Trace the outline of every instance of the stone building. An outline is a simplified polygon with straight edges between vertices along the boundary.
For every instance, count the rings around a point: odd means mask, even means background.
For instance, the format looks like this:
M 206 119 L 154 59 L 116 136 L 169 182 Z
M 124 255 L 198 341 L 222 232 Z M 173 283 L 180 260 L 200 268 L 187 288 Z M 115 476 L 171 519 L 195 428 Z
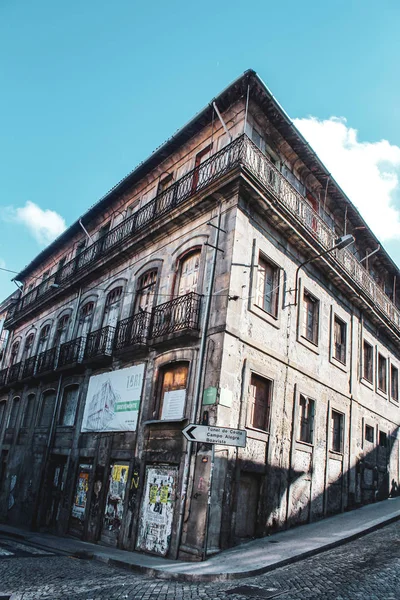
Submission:
M 396 491 L 399 478 L 399 394 L 398 390 L 400 318 L 399 271 L 349 200 L 257 75 L 248 70 L 36 257 L 17 277 L 24 290 L 5 320 L 9 338 L 0 376 L 1 456 L 0 517 L 10 523 L 51 530 L 128 549 L 195 560 L 240 541 L 383 498 Z M 181 431 L 190 423 L 246 430 L 246 447 L 216 446 L 214 460 L 210 445 L 188 442 Z M 209 515 L 207 505 L 211 470 L 213 474 Z M 354 242 L 342 249 L 337 240 Z

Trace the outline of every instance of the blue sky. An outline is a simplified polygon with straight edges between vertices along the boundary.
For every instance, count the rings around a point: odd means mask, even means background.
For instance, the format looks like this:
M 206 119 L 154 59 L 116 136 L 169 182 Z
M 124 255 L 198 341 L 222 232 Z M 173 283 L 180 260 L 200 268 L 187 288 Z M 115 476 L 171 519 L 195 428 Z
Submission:
M 190 3 L 186 1 L 152 2 L 89 0 L 71 0 L 63 3 L 52 0 L 0 0 L 0 112 L 1 118 L 0 167 L 0 265 L 12 270 L 22 269 L 43 247 L 53 230 L 72 222 L 247 67 L 256 70 L 307 137 L 362 212 L 396 262 L 400 264 L 400 224 L 398 210 L 400 166 L 400 79 L 397 74 L 400 55 L 400 5 L 396 0 L 377 3 L 369 0 L 322 2 L 316 1 L 276 3 L 268 0 Z M 9 274 L 0 271 L 1 298 L 15 289 Z

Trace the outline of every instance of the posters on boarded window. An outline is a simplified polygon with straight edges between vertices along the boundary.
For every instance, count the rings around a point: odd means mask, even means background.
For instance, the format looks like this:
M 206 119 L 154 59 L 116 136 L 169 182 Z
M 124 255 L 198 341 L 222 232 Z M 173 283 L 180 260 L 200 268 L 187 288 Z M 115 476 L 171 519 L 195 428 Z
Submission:
M 177 473 L 177 467 L 158 467 L 148 466 L 146 469 L 146 477 L 143 498 L 141 507 L 139 532 L 137 545 L 138 549 L 162 556 L 165 556 L 168 552 L 170 544 L 176 491 Z
M 145 364 L 141 364 L 123 369 L 108 372 L 90 377 L 81 430 L 83 432 L 136 431 L 142 389 Z
M 84 520 L 85 511 L 86 507 L 88 491 L 89 487 L 89 475 L 92 467 L 89 463 L 88 465 L 82 464 L 79 467 L 78 477 L 77 482 L 72 509 L 72 517 L 82 521 Z
M 110 475 L 109 486 L 105 508 L 104 523 L 104 528 L 109 531 L 117 533 L 121 527 L 122 521 L 125 494 L 128 477 L 129 465 L 125 464 L 113 464 Z

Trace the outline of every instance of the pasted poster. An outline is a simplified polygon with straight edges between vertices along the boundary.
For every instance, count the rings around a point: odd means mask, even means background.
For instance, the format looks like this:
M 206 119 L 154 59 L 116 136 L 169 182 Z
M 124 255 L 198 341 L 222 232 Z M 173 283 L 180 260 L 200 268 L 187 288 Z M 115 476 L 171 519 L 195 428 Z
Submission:
M 176 390 L 165 392 L 163 399 L 162 416 L 160 417 L 164 420 L 165 419 L 181 419 L 184 415 L 185 402 L 186 394 L 186 389 Z
M 135 366 L 96 375 L 90 378 L 81 430 L 83 432 L 131 431 L 135 431 L 137 427 L 138 416 L 143 383 L 145 365 L 142 363 Z
M 79 465 L 79 471 L 72 509 L 72 517 L 76 518 L 82 521 L 84 520 L 84 518 L 87 500 L 89 485 L 89 474 L 92 467 L 91 465 Z
M 123 512 L 125 494 L 128 477 L 129 465 L 115 464 L 112 467 L 110 476 L 108 493 L 106 503 L 104 518 L 104 529 L 117 533 L 121 527 Z
M 169 549 L 171 536 L 175 499 L 176 495 L 177 467 L 154 467 L 148 466 L 146 469 L 146 477 L 140 515 L 140 525 L 137 546 L 138 549 L 159 555 L 165 556 Z

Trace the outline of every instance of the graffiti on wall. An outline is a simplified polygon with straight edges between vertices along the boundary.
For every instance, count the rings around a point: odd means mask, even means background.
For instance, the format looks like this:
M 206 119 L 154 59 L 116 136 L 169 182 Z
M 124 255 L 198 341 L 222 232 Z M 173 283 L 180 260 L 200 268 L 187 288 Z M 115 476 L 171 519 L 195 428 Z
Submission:
M 104 529 L 117 533 L 121 527 L 123 514 L 124 501 L 128 477 L 129 465 L 115 464 L 112 467 L 110 477 L 104 517 Z
M 163 556 L 167 554 L 169 549 L 172 529 L 173 515 L 176 492 L 177 467 L 154 467 L 148 466 L 146 469 L 146 475 L 144 491 L 140 514 L 140 524 L 137 547 L 142 550 Z

